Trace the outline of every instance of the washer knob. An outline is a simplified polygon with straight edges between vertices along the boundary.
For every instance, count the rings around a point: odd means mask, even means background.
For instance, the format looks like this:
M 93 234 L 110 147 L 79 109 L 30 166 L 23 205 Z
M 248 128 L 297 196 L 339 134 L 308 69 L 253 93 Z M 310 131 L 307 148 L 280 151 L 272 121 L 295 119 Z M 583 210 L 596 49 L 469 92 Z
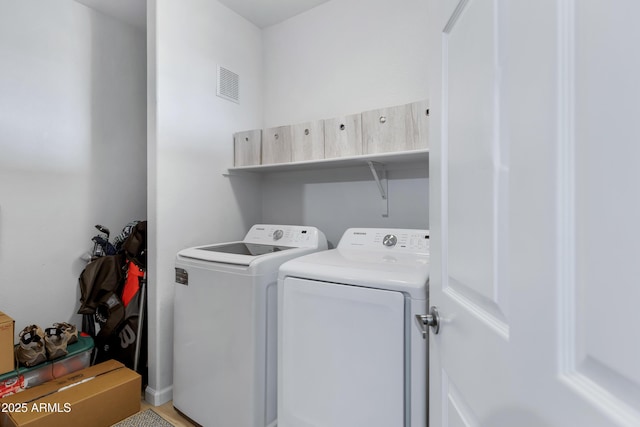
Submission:
M 273 234 L 273 238 L 274 240 L 278 240 L 282 238 L 283 236 L 283 230 L 279 229 L 277 230 L 275 230 Z
M 397 241 L 397 237 L 396 236 L 392 234 L 387 234 L 383 239 L 383 244 L 388 247 L 392 247 L 396 245 Z

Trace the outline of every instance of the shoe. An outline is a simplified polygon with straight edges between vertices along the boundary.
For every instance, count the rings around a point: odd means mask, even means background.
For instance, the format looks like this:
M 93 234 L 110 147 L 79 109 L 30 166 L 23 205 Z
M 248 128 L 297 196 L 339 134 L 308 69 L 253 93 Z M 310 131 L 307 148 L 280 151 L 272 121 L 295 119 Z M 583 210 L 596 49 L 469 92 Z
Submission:
M 27 367 L 31 367 L 47 361 L 45 346 L 45 340 L 44 333 L 41 328 L 36 325 L 31 325 L 24 328 L 19 334 L 19 343 L 15 350 L 16 357 L 20 364 Z
M 53 327 L 62 329 L 64 333 L 68 338 L 67 345 L 73 344 L 78 342 L 78 332 L 76 326 L 65 322 L 58 323 L 53 323 Z
M 45 344 L 48 357 L 49 360 L 53 360 L 62 357 L 66 356 L 68 353 L 67 347 L 68 341 L 68 337 L 62 328 L 55 327 L 45 328 Z
M 75 326 L 65 322 L 61 322 L 59 323 L 54 323 L 53 327 L 45 329 L 45 345 L 49 360 L 53 360 L 68 355 L 68 345 L 78 342 L 78 334 L 77 329 Z

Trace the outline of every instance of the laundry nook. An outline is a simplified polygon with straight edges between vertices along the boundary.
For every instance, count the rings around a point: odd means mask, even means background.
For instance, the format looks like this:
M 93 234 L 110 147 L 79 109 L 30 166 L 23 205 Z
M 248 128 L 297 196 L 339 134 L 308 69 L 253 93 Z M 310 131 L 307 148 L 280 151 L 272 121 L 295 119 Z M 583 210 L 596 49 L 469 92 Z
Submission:
M 640 427 L 639 259 L 640 97 L 638 48 L 640 1 L 364 0 L 0 0 L 0 427 L 90 426 L 105 427 Z

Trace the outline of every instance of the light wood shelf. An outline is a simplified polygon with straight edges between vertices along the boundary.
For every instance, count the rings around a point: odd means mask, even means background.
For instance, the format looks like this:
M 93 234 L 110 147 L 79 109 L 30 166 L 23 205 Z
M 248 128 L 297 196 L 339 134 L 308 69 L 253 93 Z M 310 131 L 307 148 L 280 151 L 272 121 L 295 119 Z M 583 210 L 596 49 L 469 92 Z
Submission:
M 428 149 L 417 150 L 397 152 L 383 153 L 326 159 L 262 165 L 234 167 L 228 169 L 228 174 L 247 172 L 254 173 L 264 173 L 307 170 L 316 170 L 345 167 L 362 166 L 367 166 L 369 162 L 373 162 L 388 165 L 406 163 L 428 163 Z

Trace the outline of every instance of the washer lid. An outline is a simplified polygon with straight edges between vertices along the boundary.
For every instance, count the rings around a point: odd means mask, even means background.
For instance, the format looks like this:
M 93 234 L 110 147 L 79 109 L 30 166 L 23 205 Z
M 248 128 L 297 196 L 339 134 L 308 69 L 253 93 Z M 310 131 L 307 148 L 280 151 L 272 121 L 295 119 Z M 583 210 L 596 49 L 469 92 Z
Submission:
M 202 251 L 220 252 L 234 254 L 255 256 L 292 249 L 291 247 L 283 246 L 250 243 L 244 242 L 234 242 L 230 243 L 199 247 L 198 249 Z
M 342 284 L 397 291 L 409 294 L 411 298 L 424 299 L 428 298 L 429 254 L 392 253 L 392 252 L 346 249 L 340 248 L 315 253 L 303 256 L 284 263 L 280 268 L 279 278 L 283 280 L 287 276 L 297 277 Z
M 213 262 L 248 266 L 254 261 L 261 257 L 294 248 L 272 245 L 255 244 L 238 241 L 236 242 L 230 242 L 213 245 L 202 246 L 184 249 L 178 253 L 178 257 L 182 257 Z
M 327 249 L 327 243 L 324 234 L 315 227 L 265 224 L 256 224 L 249 231 L 243 241 L 224 242 L 212 245 L 206 245 L 184 249 L 178 253 L 178 257 L 211 262 L 247 266 L 261 264 L 263 269 L 273 265 L 274 271 L 283 262 L 295 256 L 313 251 Z

